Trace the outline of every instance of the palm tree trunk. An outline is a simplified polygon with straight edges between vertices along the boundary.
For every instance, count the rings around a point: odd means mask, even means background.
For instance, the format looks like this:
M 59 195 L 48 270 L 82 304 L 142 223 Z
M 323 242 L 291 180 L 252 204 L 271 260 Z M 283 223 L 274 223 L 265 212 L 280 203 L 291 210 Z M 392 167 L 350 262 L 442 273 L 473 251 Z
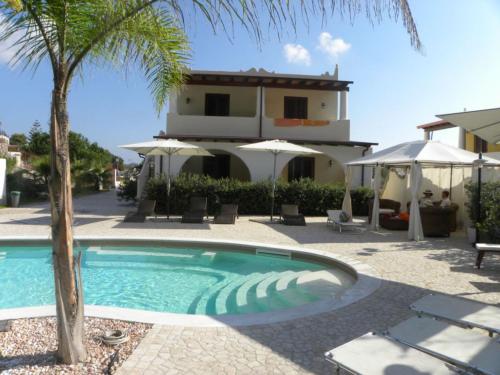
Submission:
M 58 359 L 65 364 L 73 364 L 86 360 L 86 350 L 83 342 L 84 332 L 83 305 L 83 291 L 80 268 L 80 259 L 75 259 L 73 252 L 73 241 L 72 222 L 73 216 L 70 165 L 69 150 L 69 123 L 67 109 L 67 94 L 63 84 L 64 80 L 55 78 L 51 109 L 51 173 L 49 187 L 51 202 L 53 261 L 57 317 Z

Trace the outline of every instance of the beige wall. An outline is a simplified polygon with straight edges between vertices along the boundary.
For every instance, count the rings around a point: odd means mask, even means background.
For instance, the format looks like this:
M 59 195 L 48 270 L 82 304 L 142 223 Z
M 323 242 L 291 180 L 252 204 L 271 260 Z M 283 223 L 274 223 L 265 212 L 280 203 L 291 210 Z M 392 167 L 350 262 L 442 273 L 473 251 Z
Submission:
M 314 180 L 321 183 L 344 183 L 345 177 L 343 166 L 341 164 L 325 155 L 316 155 L 315 158 L 315 163 Z M 288 162 L 280 173 L 280 178 L 286 181 L 288 180 Z M 330 161 L 332 162 L 330 166 Z
M 310 90 L 284 89 L 276 88 L 265 88 L 265 116 L 272 118 L 284 118 L 284 96 L 308 97 L 308 119 L 317 120 L 336 120 L 338 111 L 338 93 L 334 91 Z M 325 103 L 325 108 L 321 107 L 321 103 Z
M 189 115 L 204 116 L 205 112 L 205 93 L 218 93 L 230 95 L 230 116 L 243 117 L 252 117 L 256 116 L 257 102 L 257 87 L 210 86 L 202 85 L 186 85 L 177 96 L 177 107 L 179 115 Z M 189 103 L 185 102 L 187 98 L 191 99 Z

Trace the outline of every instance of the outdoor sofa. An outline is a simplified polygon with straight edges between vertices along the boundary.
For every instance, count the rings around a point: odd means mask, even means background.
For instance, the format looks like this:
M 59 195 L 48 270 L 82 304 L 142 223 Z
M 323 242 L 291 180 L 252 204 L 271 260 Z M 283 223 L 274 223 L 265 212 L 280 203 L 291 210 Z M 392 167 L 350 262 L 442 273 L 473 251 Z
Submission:
M 380 199 L 379 202 L 379 209 L 382 211 L 387 210 L 391 210 L 392 214 L 396 215 L 400 213 L 401 204 L 400 202 L 389 199 Z M 368 222 L 371 223 L 372 217 L 373 206 L 374 200 L 370 198 L 368 208 Z M 383 212 L 381 212 L 379 216 L 381 220 L 384 215 L 387 215 Z
M 138 206 L 137 211 L 134 211 L 127 213 L 123 221 L 126 222 L 133 222 L 138 223 L 145 222 L 146 217 L 155 215 L 156 200 L 151 200 L 143 199 L 145 200 L 140 200 Z
M 282 222 L 286 225 L 301 226 L 305 226 L 306 224 L 305 219 L 303 214 L 299 213 L 298 205 L 292 204 L 282 204 L 280 214 Z
M 207 197 L 201 197 L 195 196 L 190 198 L 190 205 L 189 210 L 185 211 L 180 222 L 185 223 L 203 223 L 205 217 L 208 216 L 207 207 Z

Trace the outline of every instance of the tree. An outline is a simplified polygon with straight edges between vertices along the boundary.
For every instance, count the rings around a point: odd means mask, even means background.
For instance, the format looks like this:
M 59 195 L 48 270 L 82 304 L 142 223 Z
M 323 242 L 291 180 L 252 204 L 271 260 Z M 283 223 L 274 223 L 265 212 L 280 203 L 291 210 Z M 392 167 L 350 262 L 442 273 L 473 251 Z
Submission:
M 38 156 L 45 155 L 49 155 L 51 147 L 50 142 L 50 137 L 49 133 L 43 131 L 41 125 L 39 121 L 35 121 L 30 129 L 28 137 L 27 150 L 30 153 Z
M 25 149 L 28 141 L 26 135 L 22 133 L 15 133 L 11 135 L 10 140 L 10 144 L 19 146 L 21 149 Z
M 83 342 L 83 299 L 79 263 L 73 257 L 72 206 L 69 142 L 69 120 L 67 108 L 68 92 L 75 74 L 82 75 L 84 66 L 91 64 L 99 65 L 105 62 L 118 66 L 132 64 L 144 70 L 158 110 L 164 105 L 169 90 L 181 84 L 187 58 L 187 41 L 178 24 L 187 12 L 197 7 L 215 29 L 220 23 L 225 31 L 236 19 L 257 38 L 261 39 L 263 25 L 268 24 L 278 31 L 286 24 L 296 25 L 297 15 L 303 15 L 307 20 L 310 14 L 319 14 L 323 19 L 333 13 L 346 14 L 352 17 L 362 12 L 372 19 L 380 20 L 383 13 L 395 18 L 401 15 L 414 47 L 420 48 L 420 42 L 407 0 L 296 0 L 261 0 L 258 7 L 255 0 L 191 0 L 193 7 L 185 0 L 0 0 L 0 11 L 3 15 L 0 41 L 21 35 L 15 42 L 16 50 L 12 63 L 36 68 L 44 59 L 49 61 L 53 76 L 52 99 L 50 110 L 51 172 L 48 185 L 51 204 L 53 260 L 58 328 L 58 358 L 65 363 L 75 363 L 86 358 Z

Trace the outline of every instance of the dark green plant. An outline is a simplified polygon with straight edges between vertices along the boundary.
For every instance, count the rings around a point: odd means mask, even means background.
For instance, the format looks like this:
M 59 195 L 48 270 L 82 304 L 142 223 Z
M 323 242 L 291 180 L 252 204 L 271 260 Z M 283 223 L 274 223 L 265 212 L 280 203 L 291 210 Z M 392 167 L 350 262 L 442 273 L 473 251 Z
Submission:
M 481 184 L 481 212 L 478 212 L 478 187 L 477 183 L 470 183 L 466 185 L 466 190 L 468 201 L 466 204 L 468 214 L 472 223 L 480 232 L 482 240 L 498 243 L 500 242 L 500 181 L 493 181 L 491 182 L 486 182 Z
M 194 196 L 206 196 L 208 200 L 208 209 L 210 214 L 214 214 L 221 203 L 238 203 L 240 214 L 267 215 L 270 211 L 272 185 L 270 181 L 250 182 L 243 182 L 236 179 L 214 179 L 207 176 L 199 175 L 182 174 L 172 181 L 170 207 L 171 213 L 182 214 L 189 206 L 189 197 Z M 276 186 L 275 207 L 278 213 L 281 204 L 298 204 L 302 213 L 311 216 L 325 216 L 327 209 L 339 209 L 342 205 L 345 189 L 341 184 L 326 184 L 318 183 L 310 179 L 304 179 L 288 183 L 279 179 Z M 164 213 L 166 209 L 166 182 L 163 176 L 149 180 L 146 186 L 147 198 L 157 200 L 157 213 Z M 355 215 L 364 215 L 367 211 L 367 201 L 371 195 L 370 190 L 363 188 L 358 188 L 351 191 L 353 199 L 353 211 Z

